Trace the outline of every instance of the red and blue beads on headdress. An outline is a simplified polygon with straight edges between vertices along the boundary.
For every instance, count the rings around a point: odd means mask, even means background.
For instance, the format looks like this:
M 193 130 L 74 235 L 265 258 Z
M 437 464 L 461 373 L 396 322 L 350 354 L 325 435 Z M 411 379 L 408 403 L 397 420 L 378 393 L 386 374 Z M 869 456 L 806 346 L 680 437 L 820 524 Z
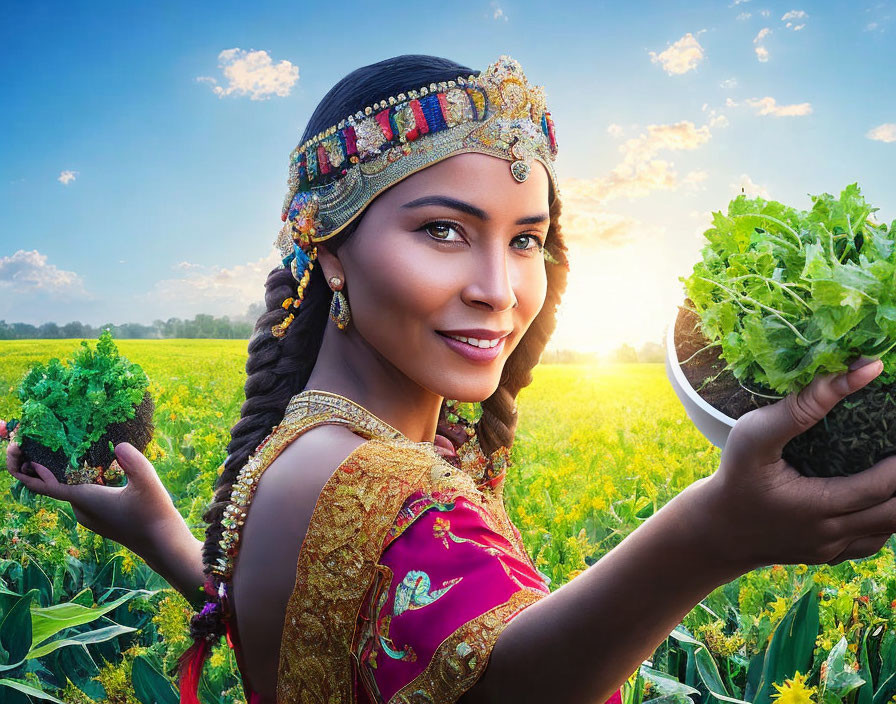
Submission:
M 281 305 L 289 313 L 280 324 L 272 326 L 272 334 L 281 339 L 295 317 L 295 309 L 298 309 L 303 299 L 317 255 L 317 247 L 313 245 L 311 239 L 316 231 L 318 204 L 317 196 L 306 191 L 300 191 L 295 195 L 290 206 L 287 224 L 284 228 L 292 237 L 292 250 L 282 261 L 284 267 L 289 267 L 298 284 L 296 296 L 285 299 Z
M 553 121 L 545 105 L 543 89 L 528 82 L 518 61 L 503 55 L 479 74 L 431 84 L 374 102 L 303 142 L 290 155 L 288 190 L 280 214 L 285 223 L 275 244 L 299 283 L 298 295 L 283 302 L 287 317 L 271 331 L 282 339 L 301 301 L 317 254 L 313 246 L 339 234 L 383 190 L 430 164 L 462 152 L 479 152 L 508 159 L 511 175 L 520 183 L 528 179 L 531 161 L 536 158 L 546 167 L 555 198 L 559 194 L 553 163 L 558 150 Z

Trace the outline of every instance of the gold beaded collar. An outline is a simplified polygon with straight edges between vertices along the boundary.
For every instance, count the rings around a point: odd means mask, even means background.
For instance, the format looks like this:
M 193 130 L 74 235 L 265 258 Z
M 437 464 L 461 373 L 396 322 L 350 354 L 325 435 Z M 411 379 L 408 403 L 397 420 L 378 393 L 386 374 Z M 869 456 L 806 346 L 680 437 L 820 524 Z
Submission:
M 305 390 L 293 396 L 286 408 L 283 419 L 261 443 L 240 471 L 231 489 L 231 496 L 222 518 L 223 533 L 220 541 L 221 555 L 211 570 L 224 579 L 230 579 L 239 545 L 240 531 L 245 521 L 251 501 L 262 473 L 289 443 L 304 431 L 322 424 L 335 424 L 345 426 L 366 439 L 380 439 L 412 445 L 432 453 L 435 460 L 439 456 L 431 442 L 413 442 L 399 431 L 352 400 L 334 393 L 317 390 Z

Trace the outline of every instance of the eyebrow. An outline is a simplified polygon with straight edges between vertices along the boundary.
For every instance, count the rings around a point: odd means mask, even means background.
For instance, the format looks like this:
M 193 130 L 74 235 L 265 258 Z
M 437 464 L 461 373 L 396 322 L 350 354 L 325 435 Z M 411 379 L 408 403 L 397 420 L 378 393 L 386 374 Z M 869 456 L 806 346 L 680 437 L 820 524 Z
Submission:
M 431 195 L 416 199 L 404 204 L 401 208 L 413 208 L 422 207 L 428 205 L 438 205 L 454 209 L 463 212 L 483 221 L 487 221 L 491 218 L 485 211 L 467 202 L 446 196 L 436 195 Z M 549 221 L 549 215 L 545 213 L 523 217 L 516 220 L 514 224 L 519 225 L 537 224 Z

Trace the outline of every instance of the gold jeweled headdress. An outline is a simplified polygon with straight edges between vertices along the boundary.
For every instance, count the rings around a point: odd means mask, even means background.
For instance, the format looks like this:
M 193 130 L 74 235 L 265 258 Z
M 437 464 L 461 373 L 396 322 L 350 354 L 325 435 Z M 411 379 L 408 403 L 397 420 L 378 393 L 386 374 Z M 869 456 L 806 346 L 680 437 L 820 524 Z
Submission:
M 285 222 L 275 243 L 283 255 L 283 267 L 289 266 L 298 283 L 297 295 L 286 299 L 281 306 L 289 312 L 283 322 L 272 327 L 272 334 L 282 339 L 302 300 L 317 253 L 315 245 L 334 236 L 352 222 L 377 195 L 404 178 L 432 164 L 459 153 L 478 152 L 510 160 L 510 172 L 519 183 L 527 180 L 533 158 L 546 166 L 555 198 L 560 195 L 553 163 L 558 149 L 551 116 L 545 107 L 543 87 L 529 84 L 518 61 L 503 54 L 480 74 L 437 83 L 384 99 L 346 118 L 298 146 L 291 154 L 287 193 L 280 218 Z

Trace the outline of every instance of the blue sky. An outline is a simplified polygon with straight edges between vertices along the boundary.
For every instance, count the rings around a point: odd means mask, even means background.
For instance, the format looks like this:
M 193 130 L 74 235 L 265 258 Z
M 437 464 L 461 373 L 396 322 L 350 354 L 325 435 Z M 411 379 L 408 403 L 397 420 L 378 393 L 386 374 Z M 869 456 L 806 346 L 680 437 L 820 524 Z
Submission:
M 237 316 L 262 298 L 264 276 L 277 259 L 271 244 L 277 233 L 288 158 L 317 102 L 336 81 L 357 67 L 402 53 L 431 53 L 482 69 L 503 52 L 519 60 L 531 81 L 544 86 L 557 131 L 565 232 L 571 243 L 572 273 L 553 346 L 605 351 L 624 341 L 658 340 L 682 295 L 677 277 L 690 272 L 712 211 L 721 209 L 742 189 L 808 208 L 808 193 L 833 192 L 856 180 L 887 223 L 895 219 L 896 99 L 889 85 L 896 55 L 895 2 L 846 3 L 798 2 L 526 2 L 423 3 L 401 10 L 376 3 L 316 3 L 2 3 L 0 22 L 2 46 L 0 133 L 0 318 L 10 322 L 143 322 L 204 312 Z

